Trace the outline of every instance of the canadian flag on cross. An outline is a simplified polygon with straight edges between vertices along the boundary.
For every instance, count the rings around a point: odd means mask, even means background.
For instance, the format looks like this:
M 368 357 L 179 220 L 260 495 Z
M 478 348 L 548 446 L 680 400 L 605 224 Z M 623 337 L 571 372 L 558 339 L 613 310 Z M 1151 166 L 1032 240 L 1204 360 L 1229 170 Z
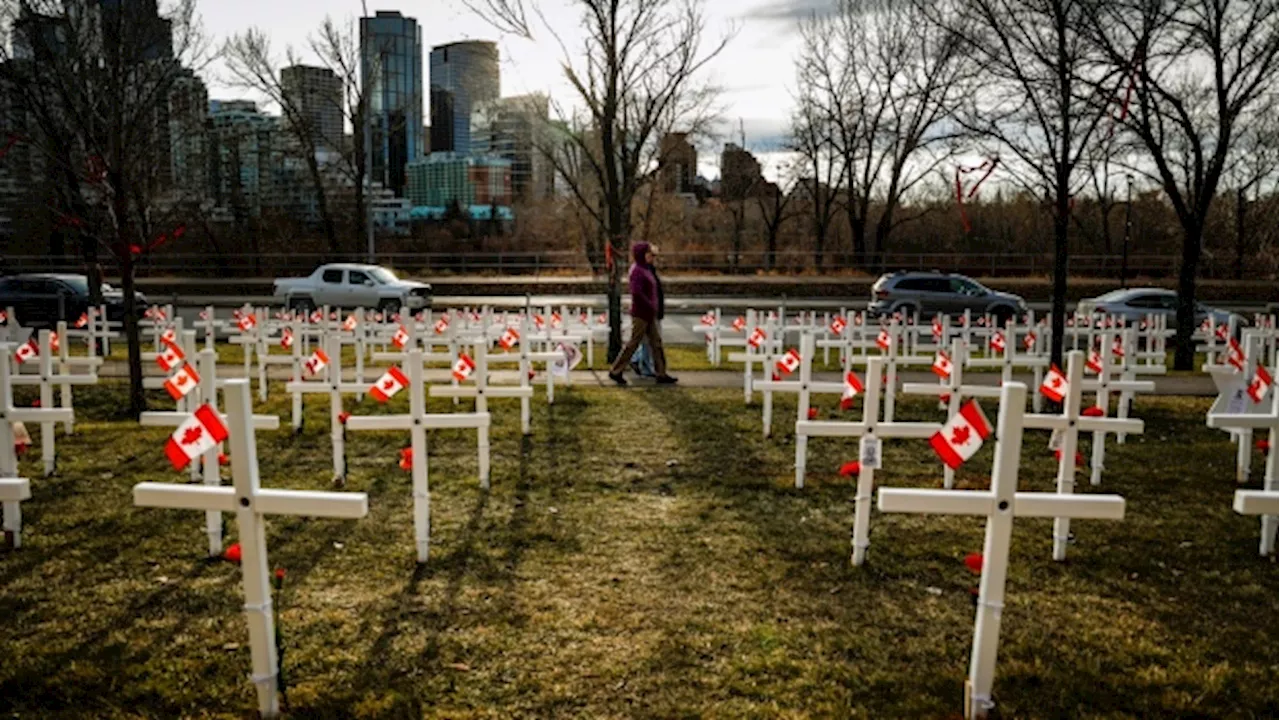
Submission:
M 312 324 L 317 324 L 323 321 L 324 317 L 323 312 L 317 309 L 310 314 L 309 319 Z
M 939 377 L 944 379 L 949 378 L 952 372 L 953 365 L 947 353 L 939 351 L 936 355 L 931 368 L 932 372 Z
M 507 328 L 498 340 L 498 345 L 504 349 L 509 350 L 519 344 L 520 337 L 518 331 L 514 328 Z
M 700 318 L 700 324 L 707 326 L 712 326 L 716 324 L 716 317 L 714 311 L 708 311 Z
M 177 428 L 166 443 L 165 451 L 175 470 L 182 470 L 190 461 L 216 446 L 228 437 L 227 429 L 216 411 L 206 403 L 199 408 Z
M 936 339 L 941 339 L 944 331 L 942 321 L 940 316 L 935 316 L 932 322 L 932 336 Z
M 50 348 L 51 352 L 58 352 L 60 349 L 60 338 L 57 332 L 50 332 Z
M 1023 340 L 1024 349 L 1027 351 L 1031 351 L 1035 346 L 1037 339 L 1037 334 L 1033 331 L 1028 331 Z
M 1086 369 L 1091 372 L 1096 374 L 1101 373 L 1103 366 L 1103 360 L 1101 354 L 1095 349 L 1090 350 L 1090 351 L 1086 361 Z
M 1215 329 L 1215 335 L 1218 340 L 1227 340 L 1229 336 L 1229 327 L 1226 323 L 1218 325 Z
M 562 325 L 562 318 L 560 312 L 553 312 L 551 315 L 551 325 L 553 329 L 559 329 Z
M 757 327 L 752 332 L 747 339 L 748 346 L 754 349 L 758 349 L 763 344 L 767 338 L 766 334 L 762 329 Z
M 170 327 L 161 334 L 160 339 L 163 343 L 175 343 L 177 340 L 176 330 L 174 328 Z
M 180 347 L 176 344 L 172 342 L 167 342 L 163 351 L 157 355 L 156 360 L 161 369 L 167 372 L 176 368 L 184 362 L 185 356 Z
M 434 332 L 437 334 L 444 334 L 448 329 L 450 324 L 447 315 L 442 317 L 434 324 Z
M 892 343 L 890 335 L 887 329 L 881 329 L 876 339 L 876 345 L 882 350 L 888 350 Z
M 453 378 L 460 382 L 466 381 L 471 376 L 475 369 L 475 362 L 465 353 L 460 353 L 452 368 L 452 374 Z
M 544 329 L 546 323 L 544 318 L 540 315 L 536 314 L 533 317 L 533 321 L 536 329 L 540 330 Z
M 737 316 L 731 324 L 731 326 L 735 331 L 740 332 L 745 328 L 746 324 L 745 317 L 741 316 Z
M 937 454 L 948 467 L 956 469 L 975 454 L 981 448 L 984 440 L 991 435 L 991 427 L 980 407 L 973 399 L 962 405 L 958 413 L 954 416 L 936 433 L 930 438 L 930 443 Z
M 848 324 L 844 317 L 837 315 L 831 320 L 830 327 L 832 334 L 837 335 L 843 335 L 844 332 L 848 325 Z
M 1115 357 L 1123 358 L 1125 355 L 1125 350 L 1123 338 L 1120 336 L 1116 336 L 1112 345 L 1112 352 Z
M 992 335 L 989 341 L 989 346 L 995 351 L 1003 353 L 1006 348 L 1006 340 L 1003 331 L 995 331 Z
M 303 364 L 303 368 L 306 376 L 313 376 L 317 374 L 326 367 L 328 366 L 330 360 L 326 353 L 321 349 L 316 349 L 313 353 Z
M 253 329 L 257 325 L 256 316 L 252 313 L 245 313 L 240 316 L 237 322 L 238 328 L 243 332 L 247 332 Z
M 0 309 L 0 324 L 7 324 L 8 320 L 8 316 L 6 311 Z
M 846 411 L 852 408 L 854 397 L 865 389 L 861 381 L 854 372 L 850 371 L 845 374 L 844 381 L 844 386 L 840 403 L 840 408 Z
M 1234 367 L 1238 371 L 1243 371 L 1246 360 L 1243 350 L 1238 342 L 1235 338 L 1231 338 L 1228 343 L 1227 359 L 1227 363 Z
M 175 401 L 184 397 L 194 389 L 200 380 L 198 374 L 190 364 L 184 363 L 183 367 L 176 373 L 165 381 L 164 387 Z
M 409 384 L 409 380 L 398 367 L 390 367 L 370 389 L 370 395 L 381 403 L 385 403 L 392 397 Z
M 39 352 L 34 339 L 30 339 L 25 343 L 19 346 L 15 352 L 15 358 L 19 364 L 25 363 L 29 360 L 38 356 Z
M 291 349 L 294 343 L 294 337 L 291 329 L 286 328 L 282 331 L 280 343 L 281 347 L 285 349 Z
M 1039 389 L 1044 396 L 1055 402 L 1062 402 L 1069 391 L 1070 387 L 1069 381 L 1057 365 L 1051 365 Z
M 355 314 L 349 314 L 341 326 L 344 331 L 351 331 L 355 330 L 358 324 L 358 320 Z
M 802 360 L 801 356 L 797 350 L 793 349 L 789 349 L 786 353 L 782 355 L 776 363 L 776 367 L 779 373 L 783 375 L 787 375 L 799 368 Z
M 608 318 L 607 313 L 602 313 L 597 316 L 597 324 L 604 325 L 608 323 Z
M 1246 391 L 1254 403 L 1262 403 L 1267 390 L 1273 382 L 1273 378 L 1263 365 L 1259 364 L 1256 368 L 1255 372 L 1248 385 Z
M 392 344 L 399 349 L 403 349 L 409 340 L 409 335 L 405 327 L 402 325 L 397 328 L 391 339 Z
M 89 321 L 89 317 L 87 312 L 83 312 L 77 320 L 73 326 L 78 329 L 83 328 L 87 326 Z

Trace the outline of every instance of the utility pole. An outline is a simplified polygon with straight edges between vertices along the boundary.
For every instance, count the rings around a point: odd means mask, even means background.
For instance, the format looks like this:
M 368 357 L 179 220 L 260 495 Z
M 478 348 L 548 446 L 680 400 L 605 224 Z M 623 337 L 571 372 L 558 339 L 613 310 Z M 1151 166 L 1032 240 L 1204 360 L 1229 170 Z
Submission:
M 372 122 L 371 109 L 372 79 L 380 68 L 381 58 L 380 53 L 376 66 L 369 55 L 369 47 L 372 43 L 373 30 L 370 23 L 366 22 L 372 19 L 368 13 L 366 0 L 361 0 L 364 17 L 361 24 L 362 30 L 360 40 L 361 44 L 362 68 L 366 71 L 362 81 L 363 130 L 364 140 L 365 166 L 364 180 L 365 184 L 365 201 L 367 244 L 367 263 L 376 264 L 373 199 L 372 188 Z

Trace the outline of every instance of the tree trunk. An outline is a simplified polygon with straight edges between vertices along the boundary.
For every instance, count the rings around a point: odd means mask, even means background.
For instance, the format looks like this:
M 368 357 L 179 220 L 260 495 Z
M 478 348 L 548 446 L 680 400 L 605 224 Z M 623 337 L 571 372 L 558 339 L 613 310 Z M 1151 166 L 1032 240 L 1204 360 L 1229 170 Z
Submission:
M 138 315 L 136 305 L 134 269 L 133 260 L 127 250 L 128 246 L 127 241 L 123 246 L 127 251 L 118 257 L 121 274 L 121 285 L 124 307 L 124 328 L 127 341 L 129 373 L 129 398 L 130 416 L 136 420 L 147 408 L 143 386 L 140 330 L 137 319 Z
M 1065 323 L 1065 309 L 1068 266 L 1069 203 L 1064 183 L 1060 187 L 1056 210 L 1054 214 L 1054 264 L 1051 318 L 1052 331 L 1051 354 L 1051 361 L 1059 367 L 1064 367 L 1063 358 Z M 1104 347 L 1103 352 L 1108 352 Z
M 766 247 L 766 269 L 770 271 L 774 269 L 776 261 L 777 243 L 777 239 L 780 223 L 776 224 L 770 223 L 767 228 Z
M 1245 251 L 1245 227 L 1247 204 L 1244 188 L 1237 188 L 1235 202 L 1235 246 L 1234 279 L 1239 280 L 1243 279 L 1243 267 Z
M 851 242 L 855 265 L 861 268 L 865 266 L 866 262 L 866 237 L 865 218 L 859 220 L 853 213 L 849 213 L 848 218 L 851 229 Z
M 622 269 L 625 265 L 626 254 L 622 237 L 613 234 L 608 241 L 611 243 L 613 260 L 612 266 L 609 270 L 609 283 L 607 296 L 610 325 L 610 329 L 607 358 L 610 363 L 619 355 L 623 347 L 621 323 L 622 312 L 621 297 L 621 285 Z
M 1203 221 L 1184 228 L 1184 238 L 1179 276 L 1176 318 L 1174 370 L 1194 370 L 1195 346 L 1193 339 L 1195 307 L 1194 303 L 1196 279 L 1201 251 L 1201 244 L 1203 233 Z

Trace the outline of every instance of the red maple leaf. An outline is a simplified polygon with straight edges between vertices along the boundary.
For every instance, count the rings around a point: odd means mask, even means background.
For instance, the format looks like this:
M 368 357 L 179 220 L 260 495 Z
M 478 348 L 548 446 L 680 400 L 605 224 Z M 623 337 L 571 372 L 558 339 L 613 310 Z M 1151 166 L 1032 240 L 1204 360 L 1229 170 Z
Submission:
M 958 446 L 967 444 L 971 434 L 971 428 L 966 425 L 961 425 L 953 429 L 953 433 L 951 439 L 951 443 Z
M 1054 377 L 1051 382 L 1051 386 L 1056 389 L 1062 387 L 1062 379 L 1059 377 Z
M 390 390 L 394 387 L 396 383 L 395 383 L 394 379 L 387 379 L 382 386 L 383 390 Z
M 199 425 L 195 425 L 185 430 L 180 442 L 184 445 L 191 445 L 197 442 L 203 437 L 204 431 L 203 427 Z
M 175 384 L 179 386 L 184 386 L 188 381 L 188 376 L 184 374 L 181 374 L 176 377 Z

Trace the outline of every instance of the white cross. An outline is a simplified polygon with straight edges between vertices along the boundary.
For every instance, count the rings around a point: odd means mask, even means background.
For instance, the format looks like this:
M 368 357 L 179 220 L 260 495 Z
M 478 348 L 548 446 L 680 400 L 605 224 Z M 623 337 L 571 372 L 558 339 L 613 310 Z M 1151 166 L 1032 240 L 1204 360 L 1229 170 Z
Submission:
M 1150 375 L 1163 375 L 1167 373 L 1167 369 L 1163 362 L 1164 352 L 1160 353 L 1161 362 L 1157 364 L 1147 362 L 1139 363 L 1140 356 L 1150 358 L 1151 352 L 1139 353 L 1138 332 L 1137 328 L 1122 328 L 1117 331 L 1118 341 L 1124 351 L 1124 355 L 1119 363 L 1120 380 L 1127 383 L 1136 382 L 1138 373 Z M 1117 407 L 1117 418 L 1128 419 L 1135 393 L 1134 389 L 1122 389 Z M 1126 432 L 1117 432 L 1117 444 L 1124 444 L 1126 440 Z
M 861 437 L 859 457 L 860 465 L 855 502 L 855 517 L 852 542 L 852 561 L 855 566 L 863 565 L 869 545 L 870 510 L 874 483 L 874 469 L 862 461 L 862 444 L 873 445 L 877 456 L 881 455 L 878 445 L 880 438 L 928 438 L 940 429 L 940 423 L 896 422 L 880 422 L 878 418 L 880 407 L 881 379 L 885 358 L 871 357 L 867 363 L 867 372 L 863 397 L 863 418 L 861 422 L 823 421 L 802 420 L 796 423 L 797 450 L 797 488 L 803 485 L 804 459 L 800 438 L 815 437 Z
M 1109 411 L 1110 393 L 1116 391 L 1154 392 L 1154 383 L 1150 381 L 1137 381 L 1115 380 L 1110 377 L 1114 371 L 1112 344 L 1114 336 L 1110 331 L 1099 334 L 1101 345 L 1098 350 L 1102 366 L 1097 378 L 1081 380 L 1081 390 L 1096 391 L 1095 406 L 1103 410 L 1104 414 Z M 1090 481 L 1092 485 L 1100 485 L 1105 459 L 1105 446 L 1107 430 L 1093 430 L 1090 468 L 1091 474 Z
M 428 393 L 432 396 L 457 398 L 464 397 L 476 397 L 476 412 L 488 413 L 487 398 L 520 398 L 521 405 L 522 434 L 527 435 L 531 434 L 529 405 L 533 394 L 533 389 L 528 383 L 527 372 L 520 372 L 520 386 L 497 386 L 488 384 L 488 366 L 491 361 L 520 361 L 520 355 L 513 353 L 501 353 L 490 355 L 485 346 L 477 345 L 474 349 L 476 367 L 473 374 L 474 385 L 430 386 Z M 480 452 L 483 460 L 482 485 L 488 487 L 488 428 L 482 428 L 480 432 Z M 524 363 L 519 365 L 523 369 Z
M 1211 412 L 1208 417 L 1208 427 L 1227 429 L 1268 429 L 1268 447 L 1262 492 L 1245 490 L 1237 491 L 1234 506 L 1238 513 L 1262 515 L 1259 551 L 1263 557 L 1276 550 L 1278 524 L 1277 499 L 1280 489 L 1280 474 L 1277 467 L 1280 462 L 1277 445 L 1280 440 L 1280 394 L 1272 392 L 1269 411 L 1261 409 L 1254 405 L 1251 412 L 1225 415 Z
M 1059 415 L 1047 415 L 1029 414 L 1023 417 L 1024 428 L 1049 429 L 1060 435 L 1057 481 L 1057 493 L 1068 496 L 1074 492 L 1076 467 L 1075 457 L 1077 452 L 1079 432 L 1129 432 L 1137 434 L 1144 432 L 1144 424 L 1141 420 L 1133 419 L 1082 416 L 1080 412 L 1085 356 L 1081 351 L 1070 351 L 1067 356 L 1067 392 L 1063 399 L 1063 412 Z M 1056 517 L 1053 530 L 1053 560 L 1065 561 L 1070 535 L 1070 517 Z
M 416 348 L 409 352 L 408 368 L 410 405 L 410 413 L 406 415 L 352 416 L 347 420 L 347 428 L 353 431 L 409 429 L 411 434 L 412 472 L 415 535 L 418 563 L 425 563 L 428 557 L 430 534 L 430 502 L 428 478 L 427 428 L 474 428 L 488 430 L 491 416 L 487 413 L 459 413 L 427 414 L 424 390 L 422 351 Z
M 10 385 L 39 385 L 41 408 L 54 408 L 54 380 L 64 385 L 96 385 L 99 378 L 95 375 L 63 375 L 55 377 L 53 370 L 53 356 L 49 330 L 40 330 L 38 336 L 38 374 L 34 375 L 14 374 L 9 381 Z M 73 421 L 72 408 L 66 406 L 67 414 L 56 419 L 47 414 L 41 422 L 41 452 L 45 478 L 54 474 L 56 464 L 55 439 L 57 423 L 61 421 L 64 425 Z
M 252 681 L 256 687 L 259 711 L 264 718 L 279 715 L 277 688 L 279 670 L 273 620 L 264 515 L 290 515 L 350 519 L 363 518 L 367 513 L 367 496 L 363 493 L 344 493 L 269 489 L 260 487 L 256 440 L 248 380 L 231 380 L 226 385 L 233 486 L 208 487 L 159 483 L 141 483 L 134 486 L 134 501 L 136 506 L 202 510 L 214 513 L 235 512 L 242 554 L 242 576 L 252 659 Z
M 772 393 L 778 392 L 797 393 L 797 421 L 807 420 L 811 393 L 832 394 L 841 394 L 844 390 L 843 382 L 820 382 L 812 380 L 812 362 L 814 354 L 814 337 L 809 331 L 800 334 L 800 347 L 798 351 L 801 356 L 800 366 L 796 371 L 799 377 L 795 380 L 761 380 L 754 383 L 755 387 L 763 392 L 763 425 L 764 437 L 771 437 L 772 425 Z M 804 456 L 803 439 L 797 435 L 797 459 Z M 803 488 L 803 470 L 798 468 L 796 488 Z
M 1124 516 L 1125 501 L 1118 495 L 1084 496 L 1017 492 L 1027 388 L 1023 383 L 1011 382 L 1003 386 L 996 432 L 996 449 L 990 491 L 972 491 L 880 488 L 878 508 L 883 512 L 987 516 L 983 555 L 984 565 L 980 583 L 968 682 L 966 686 L 965 717 L 984 717 L 994 705 L 991 698 L 1009 558 L 1009 552 L 1014 517 L 1067 517 L 1120 520 Z
M 229 388 L 235 381 L 217 379 L 217 360 L 215 351 L 206 349 L 199 352 L 197 358 L 197 372 L 200 378 L 198 399 L 199 404 L 208 404 L 216 411 L 218 407 L 217 400 L 217 388 Z M 140 425 L 148 427 L 177 427 L 190 418 L 191 413 L 183 411 L 148 411 L 141 414 L 139 418 Z M 206 531 L 209 557 L 218 557 L 223 553 L 222 516 L 217 510 L 207 510 L 206 515 Z M 216 444 L 203 454 L 201 465 L 204 485 L 216 487 L 221 485 L 219 458 L 220 446 Z M 254 428 L 275 430 L 280 426 L 279 417 L 272 415 L 252 415 L 252 421 Z M 197 407 L 195 401 L 190 401 L 188 407 Z M 195 470 L 193 461 L 192 473 L 193 479 Z M 219 414 L 226 422 L 227 416 Z M 244 382 L 247 388 L 247 378 Z
M 317 343 L 317 347 L 323 347 L 330 360 L 324 371 L 325 375 L 323 381 L 309 381 L 298 379 L 286 383 L 286 392 L 299 395 L 307 393 L 327 393 L 330 398 L 331 440 L 333 455 L 333 469 L 335 482 L 342 482 L 346 477 L 345 447 L 344 428 L 341 417 L 343 410 L 343 402 L 342 397 L 344 393 L 361 395 L 368 390 L 368 385 L 361 382 L 346 382 L 342 381 L 341 358 L 341 339 L 335 334 L 330 334 L 322 341 Z
M 9 361 L 0 362 L 0 478 L 18 479 L 18 465 L 13 428 L 13 422 L 46 422 L 51 426 L 58 422 L 64 422 L 73 416 L 72 409 L 46 407 L 15 409 L 12 400 L 12 388 Z M 7 499 L 3 501 L 4 529 L 14 538 L 14 548 L 20 544 L 21 517 L 20 499 Z M 15 346 L 0 342 L 0 352 L 11 357 Z M 51 431 L 42 431 L 42 445 L 47 442 L 51 447 L 53 440 Z
M 21 525 L 20 502 L 30 499 L 30 490 L 29 481 L 25 478 L 0 478 L 0 503 L 3 507 L 4 524 L 3 529 L 7 539 L 8 546 L 15 549 L 21 547 Z
M 1050 365 L 1048 357 L 1027 353 L 1019 354 L 1018 349 L 1021 342 L 1018 338 L 1018 326 L 1015 319 L 1010 319 L 1003 329 L 1005 339 L 1004 350 L 994 357 L 996 351 L 988 345 L 986 358 L 970 358 L 966 352 L 963 361 L 968 368 L 999 368 L 1001 372 L 1001 384 L 1013 381 L 1014 368 L 1027 368 L 1033 371 L 1033 387 L 1038 387 L 1042 380 L 1044 371 Z M 1034 408 L 1039 411 L 1041 404 L 1040 397 L 1037 392 L 1032 399 Z M 1026 330 L 1035 331 L 1033 325 Z
M 933 357 L 917 357 L 900 355 L 898 351 L 902 327 L 895 319 L 886 327 L 890 341 L 888 350 L 882 350 L 882 355 L 885 361 L 884 418 L 886 422 L 893 422 L 895 413 L 898 366 L 927 365 L 932 365 Z
M 1211 415 L 1222 415 L 1248 408 L 1253 404 L 1246 392 L 1246 387 L 1256 366 L 1266 355 L 1269 338 L 1247 331 L 1243 334 L 1241 343 L 1245 356 L 1242 371 L 1229 364 L 1214 365 L 1206 363 L 1201 369 L 1209 374 L 1219 393 L 1207 414 Z M 1253 427 L 1222 427 L 1236 440 L 1237 454 L 1236 478 L 1239 483 L 1248 482 L 1251 472 L 1253 445 Z M 1268 395 L 1275 392 L 1272 387 L 1266 391 Z

